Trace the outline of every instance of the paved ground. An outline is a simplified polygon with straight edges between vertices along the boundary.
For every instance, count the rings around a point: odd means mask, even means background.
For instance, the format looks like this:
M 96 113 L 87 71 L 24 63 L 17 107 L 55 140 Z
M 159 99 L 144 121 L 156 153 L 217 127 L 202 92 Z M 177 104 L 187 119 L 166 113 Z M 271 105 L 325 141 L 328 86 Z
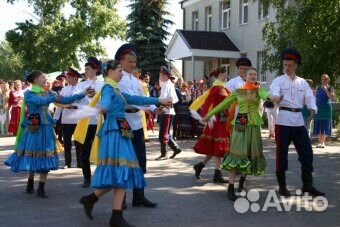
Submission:
M 125 213 L 125 217 L 132 223 L 140 227 L 173 226 L 197 227 L 216 226 L 235 226 L 239 227 L 259 225 L 266 226 L 340 226 L 340 194 L 339 190 L 340 182 L 340 138 L 335 138 L 326 149 L 314 149 L 315 183 L 318 187 L 326 192 L 329 205 L 326 211 L 320 212 L 296 211 L 296 205 L 291 212 L 278 212 L 274 207 L 265 212 L 249 212 L 242 214 L 236 212 L 232 203 L 226 199 L 226 185 L 220 185 L 212 183 L 213 165 L 212 161 L 202 173 L 204 179 L 199 181 L 194 178 L 192 167 L 194 163 L 200 161 L 201 157 L 192 151 L 194 140 L 178 141 L 184 152 L 174 160 L 158 161 L 153 161 L 159 153 L 159 145 L 155 139 L 147 144 L 148 150 L 149 170 L 147 177 L 149 185 L 146 191 L 147 196 L 160 204 L 157 209 L 131 208 L 131 192 L 128 193 L 128 209 Z M 10 172 L 3 162 L 12 152 L 13 137 L 0 138 L 0 227 L 33 226 L 64 227 L 89 226 L 107 226 L 111 210 L 112 194 L 105 195 L 96 205 L 93 213 L 96 220 L 91 221 L 86 218 L 78 201 L 81 196 L 89 193 L 92 189 L 84 189 L 80 188 L 81 178 L 81 170 L 76 168 L 56 170 L 50 174 L 46 187 L 49 199 L 41 199 L 35 195 L 28 195 L 24 193 L 27 176 L 23 173 L 15 174 Z M 264 145 L 268 166 L 267 174 L 260 177 L 249 177 L 247 187 L 249 189 L 256 189 L 260 191 L 260 197 L 257 202 L 262 207 L 265 202 L 269 189 L 276 189 L 276 181 L 274 173 L 275 161 L 275 143 L 264 138 Z M 289 189 L 293 191 L 301 187 L 300 168 L 295 151 L 291 149 L 289 156 L 289 170 L 287 174 Z M 61 157 L 60 165 L 64 164 Z

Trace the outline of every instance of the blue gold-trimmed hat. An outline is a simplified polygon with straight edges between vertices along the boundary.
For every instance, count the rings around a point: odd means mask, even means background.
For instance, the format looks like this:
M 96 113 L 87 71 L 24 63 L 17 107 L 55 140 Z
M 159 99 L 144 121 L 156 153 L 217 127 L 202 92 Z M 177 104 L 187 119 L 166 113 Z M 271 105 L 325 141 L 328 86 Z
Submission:
M 251 61 L 247 58 L 245 57 L 241 57 L 243 58 L 239 58 L 236 62 L 236 65 L 237 67 L 242 66 L 247 66 L 251 67 L 252 65 Z
M 281 54 L 282 61 L 283 60 L 293 60 L 298 64 L 300 65 L 302 62 L 302 58 L 300 54 L 297 50 L 290 48 L 288 48 L 284 50 Z
M 128 53 L 132 53 L 132 54 L 136 55 L 136 50 L 134 46 L 128 43 L 124 44 L 117 50 L 117 51 L 115 55 L 115 59 L 119 61 L 121 60 L 124 55 Z

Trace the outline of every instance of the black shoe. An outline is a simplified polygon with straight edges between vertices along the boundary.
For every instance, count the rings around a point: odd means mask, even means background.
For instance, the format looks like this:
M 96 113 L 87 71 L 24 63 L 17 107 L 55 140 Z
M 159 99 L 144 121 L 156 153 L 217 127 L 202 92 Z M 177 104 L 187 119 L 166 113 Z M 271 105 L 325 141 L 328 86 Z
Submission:
M 27 195 L 28 194 L 33 194 L 34 192 L 34 179 L 32 179 L 28 178 L 26 190 Z
M 174 151 L 173 155 L 170 157 L 171 159 L 175 157 L 177 155 L 182 152 L 178 145 L 174 139 L 169 139 L 169 140 L 168 144 L 170 148 Z
M 133 191 L 133 195 L 132 206 L 135 207 L 139 207 L 154 208 L 159 204 L 155 203 L 154 203 L 147 199 L 144 195 L 144 189 L 134 189 Z
M 227 183 L 230 181 L 223 179 L 223 178 L 221 174 L 221 170 L 217 169 L 215 169 L 214 175 L 213 179 L 214 183 Z
M 91 182 L 92 181 L 88 179 L 84 179 L 84 181 L 82 185 L 80 186 L 83 188 L 88 188 L 90 186 Z
M 277 179 L 279 186 L 279 194 L 286 197 L 290 197 L 291 195 L 287 188 L 286 183 L 286 179 L 285 172 L 276 172 Z
M 182 150 L 178 148 L 178 149 L 175 150 L 172 156 L 170 156 L 170 160 L 171 159 L 175 158 L 178 154 L 182 152 Z
M 202 170 L 205 166 L 206 165 L 202 162 L 197 163 L 194 167 L 193 167 L 195 171 L 195 175 L 197 179 L 200 179 L 200 174 Z
M 313 178 L 311 173 L 302 173 L 302 179 L 303 183 L 302 192 L 305 193 L 309 193 L 313 196 L 324 196 L 326 193 L 320 191 L 316 189 L 313 185 Z
M 234 184 L 229 184 L 228 188 L 227 197 L 230 201 L 234 201 L 233 202 L 237 200 L 238 197 L 235 195 Z
M 169 159 L 168 158 L 166 154 L 162 154 L 154 160 L 158 161 L 163 160 Z
M 90 220 L 93 220 L 92 212 L 94 205 L 98 200 L 98 197 L 93 193 L 90 194 L 81 198 L 79 201 L 84 207 L 85 213 Z
M 121 210 L 114 210 L 113 209 L 112 214 L 110 221 L 110 226 L 113 227 L 135 227 L 135 226 L 128 223 L 123 217 L 123 211 Z
M 245 188 L 245 183 L 246 177 L 245 176 L 241 176 L 240 179 L 239 183 L 238 192 L 242 192 Z
M 286 197 L 290 197 L 291 195 L 291 194 L 288 190 L 286 186 L 279 186 L 279 194 Z
M 62 168 L 65 169 L 71 168 L 71 165 L 66 165 Z
M 47 198 L 49 197 L 45 194 L 44 185 L 45 187 L 45 182 L 39 182 L 39 185 L 37 191 L 37 195 L 42 198 Z
M 168 159 L 167 154 L 167 152 L 166 143 L 161 143 L 161 155 L 154 160 L 160 161 L 158 160 L 164 160 Z

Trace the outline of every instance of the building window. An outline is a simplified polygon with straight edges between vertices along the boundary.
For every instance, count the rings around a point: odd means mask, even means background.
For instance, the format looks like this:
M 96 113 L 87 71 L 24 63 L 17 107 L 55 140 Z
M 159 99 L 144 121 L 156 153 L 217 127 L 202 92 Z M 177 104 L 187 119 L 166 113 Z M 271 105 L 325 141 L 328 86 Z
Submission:
M 260 20 L 268 18 L 269 10 L 269 5 L 267 3 L 263 3 L 263 0 L 259 0 L 258 5 L 258 19 Z
M 192 13 L 192 30 L 197 31 L 199 26 L 198 13 L 198 11 L 196 11 Z
M 206 31 L 211 31 L 212 29 L 212 8 L 213 7 L 209 6 L 205 8 L 205 25 Z
M 247 58 L 247 53 L 241 53 L 240 56 L 242 58 Z
M 248 10 L 249 4 L 248 0 L 240 0 L 240 24 L 247 24 L 248 22 Z
M 259 76 L 260 81 L 263 82 L 267 81 L 267 72 L 268 71 L 264 70 L 263 66 L 264 60 L 264 56 L 265 52 L 261 51 L 259 52 L 257 52 L 257 68 Z
M 221 11 L 220 10 L 221 18 L 221 29 L 226 29 L 230 27 L 230 15 L 231 11 L 230 4 L 230 0 L 226 1 L 224 1 L 220 3 L 220 7 Z

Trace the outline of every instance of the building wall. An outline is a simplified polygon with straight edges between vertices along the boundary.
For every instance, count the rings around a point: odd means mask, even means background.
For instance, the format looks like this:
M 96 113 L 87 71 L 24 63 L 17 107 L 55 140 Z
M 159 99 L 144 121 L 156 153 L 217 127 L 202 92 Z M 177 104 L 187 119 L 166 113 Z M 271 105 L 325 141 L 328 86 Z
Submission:
M 248 17 L 248 23 L 242 25 L 239 20 L 240 14 L 240 0 L 230 0 L 231 7 L 230 26 L 228 29 L 221 29 L 221 25 L 220 0 L 189 0 L 182 5 L 185 10 L 185 25 L 184 30 L 192 30 L 192 13 L 198 10 L 199 25 L 197 30 L 206 30 L 205 21 L 205 11 L 206 7 L 211 6 L 212 8 L 212 31 L 224 31 L 227 35 L 240 50 L 241 54 L 245 54 L 251 60 L 254 67 L 257 67 L 258 56 L 258 52 L 263 51 L 265 44 L 262 38 L 262 32 L 264 24 L 268 21 L 274 21 L 276 13 L 275 9 L 271 7 L 269 9 L 269 14 L 267 19 L 259 20 L 258 17 L 258 1 L 253 1 L 249 0 Z M 230 59 L 230 73 L 231 77 L 235 76 L 237 72 L 236 65 L 235 66 L 236 59 Z M 191 61 L 187 61 L 184 65 L 184 77 L 187 75 L 191 75 Z M 267 81 L 268 85 L 274 78 L 275 74 L 267 72 Z M 201 72 L 203 70 L 201 64 L 196 66 L 196 72 Z

